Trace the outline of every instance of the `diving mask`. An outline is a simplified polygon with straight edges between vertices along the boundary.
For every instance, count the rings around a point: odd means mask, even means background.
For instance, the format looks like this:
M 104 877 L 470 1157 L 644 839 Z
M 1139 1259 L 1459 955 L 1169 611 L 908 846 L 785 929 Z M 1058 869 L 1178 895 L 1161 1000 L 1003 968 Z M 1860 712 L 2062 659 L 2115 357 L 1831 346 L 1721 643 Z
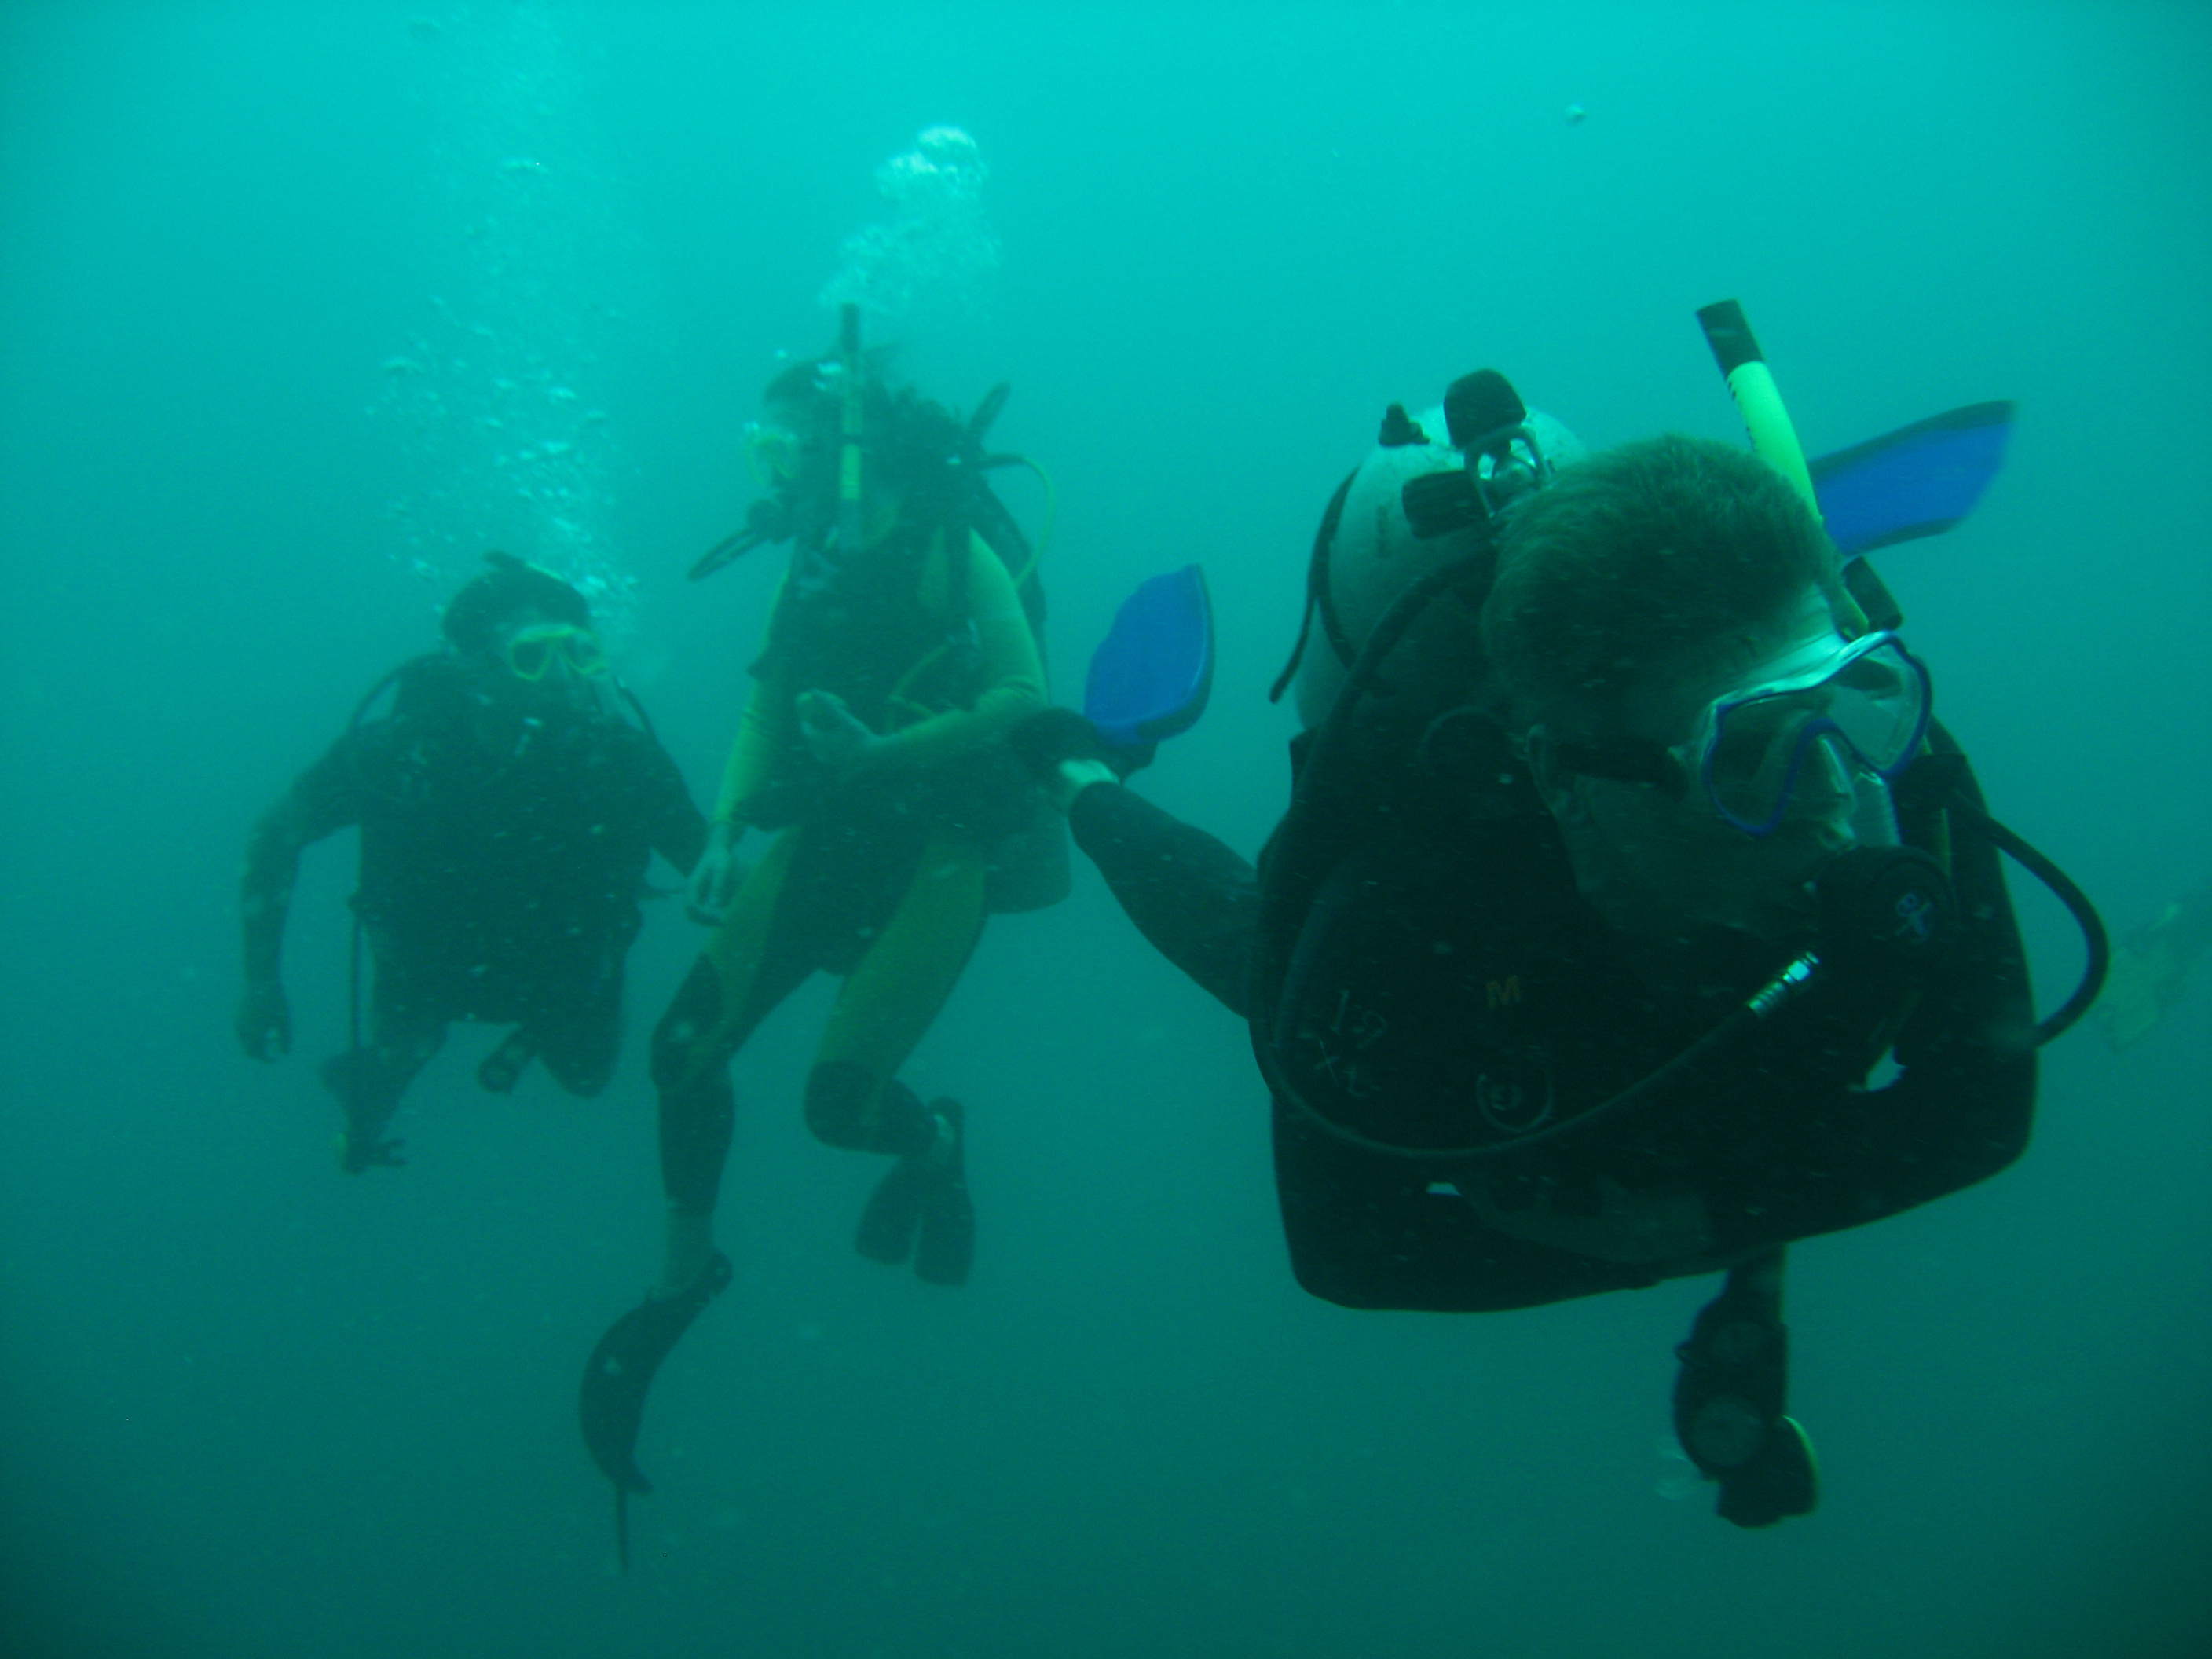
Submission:
M 1854 769 L 1890 784 L 1916 758 L 1931 717 L 1931 687 L 1927 670 L 1890 630 L 1878 630 L 1847 642 L 1832 633 L 1799 645 L 1756 670 L 1749 683 L 1723 693 L 1705 707 L 1689 740 L 1672 747 L 1635 739 L 1562 743 L 1560 762 L 1576 771 L 1655 785 L 1679 796 L 1693 778 L 1721 819 L 1746 835 L 1763 838 L 1780 830 L 1810 769 L 1818 769 L 1832 786 L 1848 793 Z
M 567 623 L 544 623 L 518 630 L 508 641 L 506 652 L 507 666 L 516 678 L 534 684 L 543 680 L 556 664 L 581 677 L 597 677 L 608 672 L 609 663 L 603 647 L 594 633 Z
M 748 422 L 743 434 L 744 457 L 748 473 L 758 487 L 770 489 L 795 478 L 800 468 L 803 444 L 799 435 L 789 427 L 779 422 Z

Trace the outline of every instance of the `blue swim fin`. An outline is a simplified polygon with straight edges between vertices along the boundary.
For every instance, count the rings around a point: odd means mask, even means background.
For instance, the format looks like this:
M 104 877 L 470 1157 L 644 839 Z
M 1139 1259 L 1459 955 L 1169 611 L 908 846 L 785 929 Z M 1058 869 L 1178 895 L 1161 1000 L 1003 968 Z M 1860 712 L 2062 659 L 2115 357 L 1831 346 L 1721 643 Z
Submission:
M 1809 469 L 1826 526 L 1845 562 L 1876 548 L 1948 531 L 1970 514 L 2002 465 L 2015 404 L 2008 400 L 1973 404 L 1940 415 L 1810 462 Z
M 1201 568 L 1195 564 L 1145 580 L 1121 607 L 1110 632 L 1091 658 L 1083 713 L 1107 743 L 1120 748 L 1138 748 L 1176 736 L 1196 724 L 1209 699 L 1214 656 L 1214 636 L 1210 601 Z

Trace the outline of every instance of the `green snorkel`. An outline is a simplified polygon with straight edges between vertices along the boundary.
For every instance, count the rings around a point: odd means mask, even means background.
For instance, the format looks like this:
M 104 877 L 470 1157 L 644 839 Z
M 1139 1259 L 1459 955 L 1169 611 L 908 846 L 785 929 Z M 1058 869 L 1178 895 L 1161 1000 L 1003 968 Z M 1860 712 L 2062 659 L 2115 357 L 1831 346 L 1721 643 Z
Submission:
M 863 447 L 865 434 L 865 386 L 860 338 L 860 313 L 859 304 L 848 301 L 841 307 L 839 349 L 843 369 L 837 527 L 840 553 L 849 557 L 864 545 Z
M 1754 452 L 1790 483 L 1818 518 L 1820 510 L 1808 464 L 1771 373 L 1738 301 L 1729 300 L 1710 304 L 1695 313 L 1747 426 Z
M 1789 483 L 1818 521 L 1824 518 L 1808 462 L 1771 370 L 1739 301 L 1730 299 L 1704 307 L 1695 313 L 1743 419 L 1754 453 Z M 1869 620 L 1855 597 L 1838 581 L 1828 596 L 1846 635 L 1853 638 L 1869 630 Z
M 1824 519 L 1808 463 L 1771 371 L 1739 302 L 1730 299 L 1700 307 L 1696 315 L 1739 410 L 1757 455 L 1792 484 L 1817 519 Z M 2081 890 L 2045 855 L 1992 816 L 1965 791 L 1952 787 L 1943 803 L 1946 811 L 1978 825 L 1997 847 L 2035 876 L 2066 907 L 2083 935 L 2086 959 L 2081 980 L 2063 1005 L 2038 1024 L 2033 1035 L 2035 1048 L 2048 1043 L 2076 1022 L 2094 1001 L 2105 981 L 2110 949 L 2101 919 Z M 1845 633 L 1863 634 L 1869 623 L 1856 598 L 1839 582 L 1829 596 Z M 1885 617 L 1883 626 L 1894 628 L 1896 621 Z
M 841 440 L 837 527 L 840 546 L 848 550 L 860 546 L 865 532 L 862 488 L 862 444 L 865 434 L 865 378 L 862 368 L 860 310 L 856 303 L 841 307 L 838 362 L 842 385 L 841 401 Z M 690 580 L 702 580 L 758 546 L 788 540 L 799 529 L 799 520 L 786 499 L 773 495 L 757 500 L 749 510 L 745 526 L 715 544 L 690 567 Z

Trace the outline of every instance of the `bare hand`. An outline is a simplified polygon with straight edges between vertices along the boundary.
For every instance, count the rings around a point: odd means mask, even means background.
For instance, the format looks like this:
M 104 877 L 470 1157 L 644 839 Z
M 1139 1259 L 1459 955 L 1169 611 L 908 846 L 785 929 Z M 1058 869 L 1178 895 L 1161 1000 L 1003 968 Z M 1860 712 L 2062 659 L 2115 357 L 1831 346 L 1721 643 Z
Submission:
M 884 740 L 870 730 L 835 693 L 811 690 L 800 695 L 795 703 L 803 736 L 816 759 L 841 775 L 859 769 Z
M 1522 1210 L 1503 1210 L 1479 1187 L 1467 1199 L 1486 1224 L 1498 1231 L 1547 1247 L 1626 1265 L 1644 1266 L 1701 1258 L 1712 1243 L 1710 1217 L 1700 1196 L 1679 1182 L 1631 1190 L 1611 1178 L 1600 1177 L 1601 1208 L 1595 1215 L 1562 1213 L 1554 1207 L 1549 1192 Z
M 687 913 L 693 921 L 709 927 L 720 927 L 748 870 L 736 855 L 736 848 L 742 829 L 725 820 L 713 824 L 707 844 L 692 872 L 687 887 Z
M 249 983 L 240 995 L 234 1012 L 234 1026 L 241 1047 L 247 1056 L 264 1062 L 290 1052 L 292 1034 L 288 1000 L 279 982 L 270 981 Z

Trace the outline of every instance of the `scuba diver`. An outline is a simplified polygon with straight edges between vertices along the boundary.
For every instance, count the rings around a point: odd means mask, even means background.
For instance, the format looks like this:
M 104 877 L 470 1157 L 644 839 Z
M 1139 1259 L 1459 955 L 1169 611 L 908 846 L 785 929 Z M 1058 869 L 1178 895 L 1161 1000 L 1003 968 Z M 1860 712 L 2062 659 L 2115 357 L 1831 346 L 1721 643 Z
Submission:
M 2102 935 L 2078 890 L 1987 812 L 1964 753 L 1933 715 L 1929 673 L 1895 632 L 1902 617 L 1863 557 L 1844 565 L 1748 330 L 1733 303 L 1703 314 L 1758 451 L 1670 435 L 1577 459 L 1578 446 L 1492 370 L 1465 377 L 1422 419 L 1392 406 L 1376 452 L 1330 502 L 1310 565 L 1308 627 L 1321 622 L 1316 653 L 1291 659 L 1308 728 L 1292 743 L 1293 800 L 1256 866 L 1121 787 L 1133 757 L 1065 709 L 1035 717 L 1015 739 L 1139 931 L 1249 1025 L 1272 1095 L 1278 1194 L 1294 1273 L 1310 1292 L 1349 1308 L 1495 1312 L 1719 1271 L 1728 1279 L 1678 1351 L 1674 1428 L 1731 1522 L 1761 1527 L 1814 1508 L 1817 1482 L 1808 1439 L 1786 1412 L 1785 1246 L 1923 1204 L 1997 1173 L 2025 1147 L 2036 1092 L 2036 1048 L 2086 1010 L 2101 971 Z M 2092 939 L 2090 975 L 2039 1029 L 1997 853 L 2002 848 L 2065 897 Z M 1884 448 L 1884 467 L 1917 443 L 1988 445 L 1990 416 Z
M 348 1174 L 402 1163 L 401 1142 L 385 1134 L 403 1093 L 458 1019 L 514 1027 L 477 1070 L 485 1090 L 509 1094 L 533 1058 L 569 1093 L 591 1097 L 606 1087 L 617 1056 L 624 958 L 641 923 L 639 899 L 652 854 L 688 873 L 706 841 L 705 823 L 639 707 L 614 678 L 583 594 L 551 574 L 496 550 L 487 571 L 459 588 L 441 616 L 446 648 L 410 660 L 372 689 L 337 742 L 260 819 L 251 838 L 242 888 L 246 987 L 234 1023 L 246 1054 L 264 1060 L 290 1049 L 290 1014 L 279 975 L 283 937 L 301 849 L 350 823 L 361 826 L 349 1048 L 324 1062 L 320 1076 L 344 1113 L 340 1164 Z M 374 968 L 365 1034 L 360 996 L 363 942 Z M 369 711 L 389 690 L 390 713 L 373 719 Z
M 734 1115 L 728 1061 L 772 1010 L 817 970 L 843 978 L 803 1091 L 805 1124 L 821 1142 L 894 1160 L 863 1209 L 854 1243 L 860 1254 L 939 1285 L 961 1285 L 970 1273 L 975 1219 L 963 1172 L 964 1118 L 955 1099 L 921 1100 L 897 1073 L 952 991 L 993 911 L 1043 908 L 1066 893 L 1066 829 L 1003 741 L 1008 728 L 1044 705 L 1036 557 L 984 480 L 983 432 L 1004 400 L 1000 387 L 967 423 L 884 375 L 881 355 L 860 356 L 857 308 L 847 307 L 839 351 L 788 368 L 770 383 L 749 447 L 774 486 L 740 533 L 700 561 L 697 577 L 760 542 L 789 540 L 793 548 L 690 893 L 693 915 L 715 930 L 655 1033 L 653 1054 L 666 1207 L 666 1253 L 659 1283 L 604 1337 L 586 1370 L 580 1407 L 586 1445 L 617 1488 L 619 1531 L 625 1494 L 650 1490 L 632 1455 L 647 1388 L 661 1359 L 731 1273 L 711 1231 Z M 750 872 L 735 855 L 748 827 L 776 837 Z

